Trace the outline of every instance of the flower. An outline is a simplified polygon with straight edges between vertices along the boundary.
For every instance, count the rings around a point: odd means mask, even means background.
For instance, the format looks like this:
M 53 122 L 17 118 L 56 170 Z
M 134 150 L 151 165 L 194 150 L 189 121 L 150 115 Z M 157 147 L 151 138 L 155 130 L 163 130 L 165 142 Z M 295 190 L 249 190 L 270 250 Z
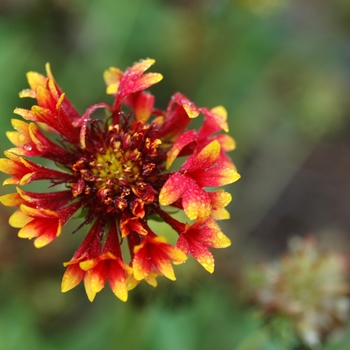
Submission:
M 253 301 L 257 304 L 270 319 L 274 316 L 284 316 L 292 322 L 296 336 L 306 345 L 311 348 L 318 347 L 327 338 L 338 333 L 343 329 L 346 323 L 350 306 L 350 301 L 348 296 L 350 287 L 347 279 L 348 273 L 348 263 L 341 254 L 322 251 L 315 240 L 310 237 L 305 238 L 295 237 L 289 243 L 289 252 L 276 261 L 263 264 L 259 268 L 249 271 L 247 280 Z
M 225 208 L 231 199 L 230 194 L 222 190 L 207 191 L 206 187 L 218 187 L 238 180 L 239 176 L 232 162 L 226 153 L 236 147 L 231 136 L 217 133 L 223 130 L 228 131 L 226 110 L 220 106 L 212 109 L 200 108 L 179 92 L 173 95 L 165 111 L 155 108 L 155 96 L 145 90 L 162 79 L 161 73 L 144 73 L 155 62 L 151 58 L 134 64 L 124 72 L 113 67 L 105 71 L 104 76 L 108 92 L 113 98 L 113 104 L 99 103 L 91 106 L 81 115 L 73 106 L 56 82 L 47 63 L 46 76 L 31 71 L 27 75 L 30 88 L 22 91 L 19 96 L 34 98 L 38 103 L 29 109 L 16 108 L 14 112 L 25 120 L 13 119 L 12 124 L 15 130 L 6 134 L 15 147 L 5 151 L 6 158 L 0 160 L 0 170 L 11 176 L 3 184 L 17 185 L 16 192 L 2 196 L 0 200 L 4 205 L 18 208 L 10 218 L 10 225 L 20 229 L 18 235 L 22 238 L 34 239 L 34 246 L 40 248 L 50 243 L 60 235 L 65 224 L 74 216 L 83 217 L 83 221 L 76 231 L 84 225 L 89 225 L 90 229 L 70 261 L 63 264 L 66 268 L 62 283 L 62 291 L 66 292 L 83 281 L 90 302 L 108 281 L 115 295 L 123 301 L 127 300 L 128 292 L 143 280 L 156 287 L 156 277 L 162 275 L 175 281 L 172 263 L 179 264 L 184 262 L 190 253 L 211 273 L 214 269 L 214 260 L 207 247 L 221 248 L 230 245 L 230 241 L 221 231 L 215 220 L 229 218 L 229 213 Z M 147 222 L 155 217 L 161 218 L 178 232 L 179 238 L 175 246 L 168 243 L 164 237 L 153 232 Z M 21 186 L 43 180 L 49 183 L 49 189 L 41 193 L 25 191 Z M 185 212 L 190 222 L 181 223 L 167 213 L 171 207 Z M 199 130 L 188 129 L 190 121 L 204 114 L 204 122 Z M 175 159 L 187 156 L 179 170 L 170 169 Z M 103 120 L 92 115 L 99 109 L 104 110 L 106 116 Z M 45 159 L 44 165 L 31 161 L 31 157 Z M 126 258 L 125 249 L 121 249 L 122 244 L 129 247 L 130 259 Z

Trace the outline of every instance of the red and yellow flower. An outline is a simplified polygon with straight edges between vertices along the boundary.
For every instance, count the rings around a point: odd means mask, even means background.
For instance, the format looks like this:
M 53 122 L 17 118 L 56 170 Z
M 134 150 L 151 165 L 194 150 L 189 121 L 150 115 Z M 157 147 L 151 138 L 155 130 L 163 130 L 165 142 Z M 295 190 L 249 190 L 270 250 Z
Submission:
M 226 110 L 221 106 L 212 109 L 200 108 L 180 93 L 173 95 L 165 111 L 155 108 L 155 97 L 144 90 L 163 79 L 160 73 L 144 73 L 155 61 L 149 58 L 135 64 L 124 72 L 116 68 L 110 68 L 104 75 L 108 93 L 113 96 L 113 104 L 99 103 L 88 108 L 84 114 L 79 114 L 57 84 L 47 64 L 46 76 L 31 71 L 27 75 L 30 88 L 22 91 L 19 96 L 37 99 L 37 104 L 30 109 L 16 108 L 14 112 L 25 120 L 13 119 L 12 124 L 15 130 L 6 134 L 15 147 L 5 152 L 6 158 L 0 160 L 0 170 L 12 176 L 3 183 L 16 185 L 16 192 L 0 197 L 0 201 L 7 206 L 19 207 L 9 220 L 12 227 L 20 228 L 18 235 L 23 238 L 34 239 L 34 245 L 39 248 L 48 244 L 61 234 L 62 228 L 72 216 L 78 213 L 85 218 L 82 225 L 91 225 L 90 230 L 69 262 L 63 263 L 66 268 L 62 283 L 62 292 L 68 291 L 83 281 L 88 297 L 91 302 L 108 280 L 113 293 L 123 301 L 127 300 L 129 290 L 143 280 L 154 286 L 159 274 L 175 281 L 175 274 L 171 263 L 180 264 L 191 254 L 211 273 L 214 269 L 214 258 L 207 247 L 221 248 L 229 246 L 231 242 L 221 231 L 215 220 L 228 219 L 229 213 L 225 208 L 231 199 L 230 194 L 222 190 L 207 191 L 208 187 L 216 188 L 239 180 L 239 175 L 226 153 L 236 148 L 234 141 L 228 134 L 218 134 L 221 130 L 228 131 Z M 173 246 L 149 227 L 148 222 L 153 216 L 158 216 L 171 226 L 179 235 L 177 245 Z M 26 191 L 19 187 L 40 180 L 49 181 L 50 191 L 39 193 Z M 183 223 L 176 220 L 166 212 L 169 207 L 180 209 L 194 222 Z M 199 130 L 188 129 L 190 121 L 202 114 L 205 120 Z M 39 157 L 52 162 L 59 167 L 50 167 L 30 161 L 29 157 Z M 171 170 L 174 160 L 180 157 L 188 157 L 179 170 Z M 97 109 L 103 109 L 107 115 L 104 121 L 92 116 Z M 121 249 L 122 243 L 129 247 L 130 261 L 126 262 Z

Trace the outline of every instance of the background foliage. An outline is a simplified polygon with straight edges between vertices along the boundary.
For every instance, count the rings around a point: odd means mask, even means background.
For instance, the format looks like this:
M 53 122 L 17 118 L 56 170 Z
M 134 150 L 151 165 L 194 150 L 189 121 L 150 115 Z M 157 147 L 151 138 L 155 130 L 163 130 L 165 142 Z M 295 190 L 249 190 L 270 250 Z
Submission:
M 44 64 L 50 61 L 56 80 L 81 112 L 91 104 L 107 99 L 102 71 L 112 65 L 124 69 L 141 58 L 151 57 L 158 60 L 153 70 L 164 74 L 164 81 L 152 88 L 160 107 L 165 107 L 171 94 L 179 90 L 200 106 L 224 105 L 229 113 L 230 132 L 239 146 L 232 156 L 242 176 L 241 180 L 228 188 L 234 199 L 230 206 L 231 220 L 220 225 L 233 242 L 232 247 L 216 252 L 216 273 L 209 275 L 193 260 L 175 269 L 179 280 L 174 283 L 161 279 L 157 290 L 146 285 L 130 293 L 130 301 L 124 305 L 106 288 L 90 305 L 81 286 L 65 295 L 59 289 L 64 261 L 68 261 L 81 238 L 66 233 L 48 247 L 37 251 L 30 242 L 18 239 L 6 222 L 12 210 L 1 208 L 0 255 L 0 350 L 23 349 L 133 349 L 167 350 L 217 349 L 255 350 L 292 349 L 295 342 L 287 325 L 282 325 L 285 336 L 274 337 L 256 310 L 243 304 L 240 277 L 246 266 L 261 260 L 271 260 L 283 251 L 289 236 L 314 234 L 327 247 L 349 255 L 350 209 L 349 104 L 350 76 L 350 3 L 345 0 L 127 0 L 2 0 L 0 4 L 0 146 L 2 151 L 11 146 L 4 133 L 11 128 L 10 121 L 14 107 L 29 107 L 32 101 L 19 100 L 18 91 L 27 86 L 25 72 L 32 70 L 44 72 Z M 344 349 L 350 347 L 350 334 L 340 340 L 327 344 L 324 349 Z M 2 195 L 13 190 L 6 187 L 0 190 Z

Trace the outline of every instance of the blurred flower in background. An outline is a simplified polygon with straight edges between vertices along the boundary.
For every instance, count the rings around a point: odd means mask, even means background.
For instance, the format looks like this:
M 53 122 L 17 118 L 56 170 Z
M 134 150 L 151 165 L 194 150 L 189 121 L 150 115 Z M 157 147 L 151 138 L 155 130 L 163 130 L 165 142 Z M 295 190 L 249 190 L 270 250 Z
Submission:
M 313 348 L 318 347 L 327 339 L 343 331 L 349 317 L 350 301 L 349 268 L 348 261 L 344 256 L 331 251 L 325 251 L 321 249 L 315 239 L 295 237 L 289 241 L 289 251 L 278 260 L 258 266 L 249 270 L 247 274 L 247 287 L 253 302 L 260 307 L 265 316 L 270 320 L 280 316 L 292 322 L 297 336 L 301 339 L 304 344 Z

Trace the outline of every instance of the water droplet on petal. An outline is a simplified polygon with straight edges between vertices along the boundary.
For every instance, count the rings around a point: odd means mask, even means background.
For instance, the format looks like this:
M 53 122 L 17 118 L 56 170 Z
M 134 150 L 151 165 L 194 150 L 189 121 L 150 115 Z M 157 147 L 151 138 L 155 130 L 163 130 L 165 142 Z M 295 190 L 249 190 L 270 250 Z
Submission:
M 29 144 L 24 144 L 23 146 L 24 150 L 28 151 L 32 151 L 33 147 Z

